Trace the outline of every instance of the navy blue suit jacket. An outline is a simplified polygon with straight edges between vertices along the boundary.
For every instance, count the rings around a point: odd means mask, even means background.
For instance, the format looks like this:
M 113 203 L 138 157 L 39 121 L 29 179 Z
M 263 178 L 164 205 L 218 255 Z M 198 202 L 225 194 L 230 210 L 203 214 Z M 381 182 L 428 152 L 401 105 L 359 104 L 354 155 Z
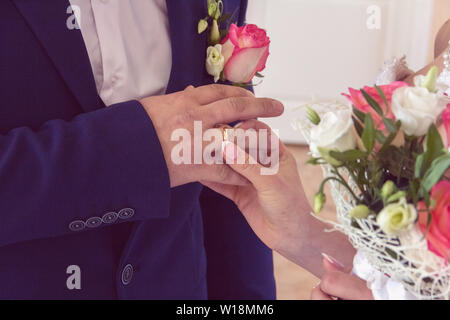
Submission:
M 271 252 L 257 239 L 233 204 L 197 183 L 170 189 L 166 164 L 152 123 L 138 101 L 129 101 L 106 108 L 97 92 L 89 60 L 80 31 L 67 29 L 69 0 L 1 0 L 0 8 L 0 298 L 113 299 L 197 299 L 214 298 L 233 299 L 269 299 L 275 297 Z M 206 36 L 196 35 L 197 21 L 206 15 L 205 0 L 167 0 L 173 53 L 173 61 L 168 93 L 179 91 L 191 84 L 197 86 L 210 83 L 212 78 L 205 73 Z M 69 290 L 66 285 L 67 267 L 75 264 L 81 268 L 81 290 Z M 232 12 L 237 8 L 239 22 L 243 24 L 247 3 L 240 0 L 225 0 L 225 10 Z

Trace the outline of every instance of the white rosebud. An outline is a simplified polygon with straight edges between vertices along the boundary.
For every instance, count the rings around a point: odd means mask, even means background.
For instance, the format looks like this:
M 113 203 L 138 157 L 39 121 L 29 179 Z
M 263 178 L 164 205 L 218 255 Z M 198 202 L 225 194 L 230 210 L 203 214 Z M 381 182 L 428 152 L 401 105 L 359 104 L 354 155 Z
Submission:
M 200 34 L 204 32 L 208 27 L 208 21 L 204 19 L 201 19 L 198 24 L 198 34 Z
M 354 135 L 353 128 L 352 113 L 350 109 L 344 109 L 326 113 L 326 114 L 321 117 L 320 123 L 311 129 L 311 139 L 310 148 L 314 157 L 320 157 L 321 155 L 318 148 L 320 147 L 326 150 L 333 150 L 341 152 L 347 151 L 356 148 L 356 139 Z
M 421 87 L 402 87 L 394 91 L 392 99 L 392 111 L 396 118 L 396 119 L 401 121 L 401 128 L 407 135 L 420 137 L 426 135 L 431 125 L 436 122 L 436 121 L 447 105 L 436 93 L 431 93 L 428 89 Z
M 382 230 L 387 234 L 392 234 L 396 235 L 405 230 L 408 230 L 414 223 L 417 218 L 417 211 L 415 207 L 411 204 L 407 203 L 405 198 L 403 198 L 397 203 L 391 204 L 387 206 L 378 214 L 377 218 L 377 222 Z
M 217 45 L 208 47 L 207 52 L 206 67 L 207 73 L 213 76 L 214 76 L 214 81 L 216 82 L 218 81 L 223 70 L 225 65 L 225 59 L 222 53 L 222 45 L 218 44 Z

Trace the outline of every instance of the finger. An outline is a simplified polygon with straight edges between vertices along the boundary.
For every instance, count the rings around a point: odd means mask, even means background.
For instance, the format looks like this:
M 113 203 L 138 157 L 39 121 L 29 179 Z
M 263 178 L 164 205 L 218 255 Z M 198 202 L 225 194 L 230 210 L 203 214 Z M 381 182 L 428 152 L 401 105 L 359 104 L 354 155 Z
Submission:
M 233 97 L 245 97 L 254 98 L 254 94 L 250 91 L 240 87 L 225 85 L 213 84 L 199 87 L 195 88 L 188 92 L 193 95 L 192 96 L 199 104 L 203 105 L 207 105 L 217 101 L 222 100 Z
M 267 98 L 234 97 L 223 100 L 217 101 L 197 110 L 199 118 L 204 120 L 210 127 L 220 124 L 252 119 L 260 117 L 276 117 L 281 115 L 284 111 L 284 107 L 282 103 L 276 100 Z
M 236 195 L 238 190 L 238 186 L 228 185 L 207 181 L 200 181 L 203 185 L 222 195 L 227 198 L 234 202 L 236 201 Z
M 345 270 L 345 268 L 343 264 L 334 258 L 324 253 L 322 253 L 323 259 L 323 264 L 326 271 L 339 271 L 344 272 Z
M 224 184 L 228 185 L 243 186 L 247 186 L 251 183 L 243 176 L 233 170 L 228 166 L 224 164 L 213 164 L 208 167 L 207 170 L 203 171 L 201 175 L 199 180 L 212 182 Z
M 225 142 L 224 151 L 224 158 L 228 166 L 232 169 L 237 173 L 244 177 L 254 185 L 255 189 L 260 190 L 264 190 L 269 188 L 273 188 L 273 186 L 277 178 L 275 175 L 263 175 L 265 167 L 260 164 L 253 158 L 247 153 L 234 144 L 230 142 Z
M 255 119 L 251 119 L 249 120 L 243 121 L 237 124 L 233 129 L 240 129 L 244 130 L 253 129 L 257 130 L 259 133 L 259 130 L 266 130 L 268 133 L 267 138 L 270 142 L 273 136 L 277 139 L 273 141 L 278 144 L 278 151 L 280 155 L 280 157 L 284 156 L 288 151 L 285 145 L 280 141 L 278 136 L 273 132 L 271 127 L 264 123 Z M 272 148 L 272 143 L 271 143 L 268 150 L 270 151 Z M 258 136 L 258 143 L 259 141 L 259 134 Z
M 326 272 L 323 277 L 320 285 L 320 289 L 325 293 L 332 296 L 347 300 L 372 300 L 373 298 L 371 291 L 367 288 L 366 282 L 356 276 L 337 271 Z
M 322 290 L 321 292 L 320 286 L 314 287 L 311 293 L 311 300 L 333 300 L 332 297 L 331 297 L 323 292 Z

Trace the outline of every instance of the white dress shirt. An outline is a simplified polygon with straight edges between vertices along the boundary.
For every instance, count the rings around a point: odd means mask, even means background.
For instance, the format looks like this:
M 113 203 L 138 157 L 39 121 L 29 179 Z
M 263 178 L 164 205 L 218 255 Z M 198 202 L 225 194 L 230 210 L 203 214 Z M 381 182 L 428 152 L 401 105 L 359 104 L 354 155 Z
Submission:
M 81 10 L 78 20 L 89 57 L 99 95 L 107 106 L 117 103 L 135 99 L 140 99 L 148 96 L 164 94 L 168 85 L 172 62 L 172 56 L 166 2 L 165 0 L 70 0 L 72 6 L 78 6 Z

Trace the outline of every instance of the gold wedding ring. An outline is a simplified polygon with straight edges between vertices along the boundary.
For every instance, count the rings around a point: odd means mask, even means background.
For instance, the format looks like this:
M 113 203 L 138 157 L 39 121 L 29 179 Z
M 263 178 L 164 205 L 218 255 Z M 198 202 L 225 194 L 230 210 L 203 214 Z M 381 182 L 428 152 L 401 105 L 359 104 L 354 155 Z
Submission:
M 228 130 L 233 129 L 231 126 L 224 124 L 218 124 L 220 125 L 216 125 L 216 128 L 221 130 L 222 132 L 223 141 L 228 141 Z

